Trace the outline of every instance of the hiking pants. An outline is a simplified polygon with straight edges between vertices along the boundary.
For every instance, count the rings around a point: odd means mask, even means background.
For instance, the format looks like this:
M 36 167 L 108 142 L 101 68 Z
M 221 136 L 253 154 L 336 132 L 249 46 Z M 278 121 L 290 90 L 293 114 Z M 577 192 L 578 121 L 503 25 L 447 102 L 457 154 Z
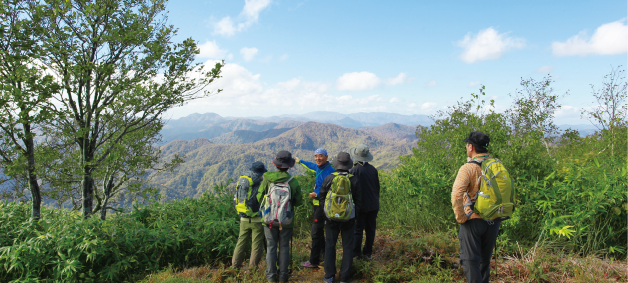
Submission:
M 495 244 L 501 221 L 496 221 L 491 225 L 487 221 L 480 219 L 471 219 L 461 224 L 459 233 L 460 249 L 460 262 L 464 270 L 467 282 L 472 283 L 489 282 L 490 272 L 490 261 Z
M 348 282 L 351 278 L 351 267 L 353 260 L 353 254 L 355 234 L 355 219 L 352 219 L 347 222 L 339 222 L 328 220 L 326 220 L 325 230 L 326 236 L 326 245 L 324 265 L 325 279 L 335 277 L 336 271 L 336 243 L 340 233 L 342 236 L 342 244 L 343 252 L 340 273 L 340 281 Z
M 378 210 L 373 210 L 375 211 L 361 212 L 356 218 L 355 241 L 355 246 L 353 254 L 355 258 L 355 256 L 365 255 L 366 256 L 372 256 L 372 249 L 374 241 L 376 228 L 376 221 L 378 213 Z M 362 242 L 363 234 L 366 234 L 365 244 L 362 250 Z
M 257 219 L 250 221 L 252 219 L 241 218 L 239 235 L 232 259 L 232 267 L 239 268 L 243 261 L 246 251 L 247 244 L 251 242 L 251 252 L 249 264 L 249 268 L 256 267 L 261 259 L 264 251 L 264 235 L 263 224 L 260 222 L 262 217 L 257 217 Z
M 313 211 L 312 218 L 313 220 L 311 228 L 311 233 L 312 243 L 310 255 L 309 262 L 314 265 L 319 265 L 323 256 L 324 258 L 325 250 L 325 238 L 324 234 L 325 228 L 325 224 L 324 219 L 320 219 L 316 222 L 314 221 L 318 209 L 323 209 L 323 207 L 318 205 L 313 205 Z
M 290 262 L 290 242 L 293 232 L 293 228 L 283 228 L 280 232 L 279 227 L 268 228 L 265 224 L 264 227 L 264 233 L 267 241 L 266 268 L 265 274 L 267 279 L 269 282 L 288 281 L 290 275 L 288 270 Z M 279 275 L 277 271 L 277 260 L 279 264 Z

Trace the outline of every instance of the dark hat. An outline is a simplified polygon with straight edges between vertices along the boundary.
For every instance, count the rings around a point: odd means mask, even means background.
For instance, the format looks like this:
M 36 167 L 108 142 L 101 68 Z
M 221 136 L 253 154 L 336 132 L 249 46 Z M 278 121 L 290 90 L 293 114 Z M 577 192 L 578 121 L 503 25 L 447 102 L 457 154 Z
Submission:
M 488 151 L 488 147 L 490 142 L 490 140 L 489 136 L 481 132 L 476 131 L 472 131 L 474 132 L 471 132 L 468 138 L 464 139 L 464 142 L 472 144 L 476 147 L 476 151 L 479 153 L 483 153 Z
M 258 161 L 257 161 L 253 163 L 252 164 L 250 169 L 255 172 L 259 174 L 263 174 L 263 173 L 267 172 L 267 170 L 262 162 Z
M 295 164 L 295 160 L 296 159 L 292 158 L 292 154 L 288 151 L 283 150 L 278 152 L 275 158 L 272 162 L 273 164 L 279 168 L 292 168 Z
M 371 154 L 368 146 L 364 144 L 361 144 L 349 150 L 349 152 L 353 160 L 363 162 L 369 162 L 373 160 L 373 155 Z
M 339 152 L 333 162 L 333 167 L 337 170 L 348 170 L 352 168 L 353 166 L 353 162 L 349 153 L 343 152 Z

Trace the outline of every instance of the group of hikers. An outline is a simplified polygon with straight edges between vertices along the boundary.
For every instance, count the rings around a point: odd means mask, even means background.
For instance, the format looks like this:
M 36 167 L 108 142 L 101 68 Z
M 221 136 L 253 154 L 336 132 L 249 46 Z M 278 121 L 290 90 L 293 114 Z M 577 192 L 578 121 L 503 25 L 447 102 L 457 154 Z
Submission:
M 374 159 L 368 146 L 361 144 L 345 152 L 339 152 L 330 164 L 327 150 L 320 148 L 314 152 L 314 162 L 302 160 L 287 151 L 279 151 L 271 163 L 278 169 L 269 172 L 261 161 L 256 161 L 237 181 L 234 200 L 240 219 L 240 230 L 232 261 L 232 268 L 240 269 L 246 254 L 246 246 L 251 242 L 250 268 L 256 268 L 261 259 L 266 243 L 266 277 L 269 282 L 287 282 L 290 276 L 291 244 L 296 207 L 303 204 L 302 189 L 296 179 L 287 172 L 298 163 L 315 173 L 315 186 L 309 196 L 312 200 L 311 250 L 309 260 L 300 264 L 305 268 L 317 268 L 323 262 L 324 272 L 323 282 L 334 282 L 336 273 L 336 245 L 338 237 L 342 237 L 342 261 L 339 274 L 340 282 L 349 282 L 351 278 L 351 269 L 354 259 L 371 260 L 379 206 L 380 185 L 378 171 L 370 162 Z M 501 221 L 508 219 L 514 210 L 514 184 L 500 160 L 488 156 L 489 137 L 483 133 L 474 131 L 464 140 L 467 153 L 467 163 L 461 167 L 454 183 L 451 195 L 452 205 L 457 222 L 461 224 L 459 233 L 460 249 L 460 260 L 468 282 L 488 282 L 490 274 L 490 261 Z M 364 233 L 366 239 L 362 245 Z

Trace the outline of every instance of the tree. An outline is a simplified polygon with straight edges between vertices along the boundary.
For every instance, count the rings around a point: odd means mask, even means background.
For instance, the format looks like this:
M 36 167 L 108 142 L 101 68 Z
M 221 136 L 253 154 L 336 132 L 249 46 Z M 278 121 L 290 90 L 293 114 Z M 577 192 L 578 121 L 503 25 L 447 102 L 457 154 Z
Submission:
M 47 32 L 42 40 L 46 55 L 44 61 L 57 76 L 63 87 L 61 93 L 54 97 L 59 101 L 54 113 L 58 116 L 57 129 L 75 142 L 79 149 L 81 173 L 82 207 L 84 218 L 92 214 L 94 197 L 94 173 L 129 135 L 141 133 L 163 117 L 165 111 L 194 99 L 211 95 L 205 88 L 219 76 L 224 63 L 218 63 L 209 71 L 203 70 L 203 65 L 194 63 L 194 58 L 198 51 L 196 43 L 190 38 L 178 43 L 172 42 L 176 29 L 166 23 L 165 0 L 111 0 L 105 1 L 75 0 L 71 1 L 51 0 L 36 9 L 46 15 L 42 23 Z
M 31 195 L 32 209 L 32 218 L 40 219 L 41 194 L 36 170 L 35 139 L 37 126 L 52 119 L 50 99 L 60 88 L 51 75 L 46 74 L 40 60 L 43 54 L 43 50 L 38 38 L 44 31 L 38 23 L 39 19 L 37 14 L 28 13 L 30 3 L 26 1 L 14 0 L 3 0 L 0 4 L 0 57 L 0 127 L 2 135 L 0 139 L 0 156 L 4 173 L 15 179 L 26 177 Z
M 610 73 L 604 76 L 604 78 L 601 89 L 595 89 L 594 85 L 591 85 L 592 93 L 597 101 L 592 105 L 591 110 L 582 109 L 581 115 L 586 118 L 604 134 L 608 137 L 611 150 L 611 156 L 615 156 L 614 151 L 617 136 L 618 128 L 622 127 L 626 127 L 628 107 L 626 103 L 628 83 L 626 82 L 625 71 L 619 67 L 612 69 Z

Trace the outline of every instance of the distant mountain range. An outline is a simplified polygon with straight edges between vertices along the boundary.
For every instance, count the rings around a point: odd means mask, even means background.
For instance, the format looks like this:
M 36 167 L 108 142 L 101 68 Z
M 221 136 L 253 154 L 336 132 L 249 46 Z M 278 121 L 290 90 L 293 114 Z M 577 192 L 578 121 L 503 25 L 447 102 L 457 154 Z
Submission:
M 255 132 L 248 130 L 239 130 L 212 140 L 201 138 L 190 141 L 178 140 L 173 141 L 161 147 L 165 159 L 171 158 L 176 153 L 186 155 L 186 162 L 173 172 L 155 176 L 152 185 L 161 189 L 161 193 L 167 199 L 195 196 L 210 188 L 216 183 L 225 182 L 230 178 L 235 178 L 255 161 L 263 161 L 268 168 L 273 168 L 271 161 L 279 150 L 288 150 L 302 159 L 313 161 L 314 150 L 321 147 L 327 149 L 331 157 L 342 151 L 347 151 L 351 148 L 361 143 L 368 144 L 375 157 L 373 165 L 381 169 L 392 168 L 398 164 L 400 155 L 410 155 L 416 140 L 410 136 L 415 128 L 391 123 L 377 127 L 366 128 L 362 130 L 348 128 L 328 123 L 307 122 L 291 129 L 281 128 Z M 303 172 L 303 168 L 298 164 L 292 171 L 297 174 Z

